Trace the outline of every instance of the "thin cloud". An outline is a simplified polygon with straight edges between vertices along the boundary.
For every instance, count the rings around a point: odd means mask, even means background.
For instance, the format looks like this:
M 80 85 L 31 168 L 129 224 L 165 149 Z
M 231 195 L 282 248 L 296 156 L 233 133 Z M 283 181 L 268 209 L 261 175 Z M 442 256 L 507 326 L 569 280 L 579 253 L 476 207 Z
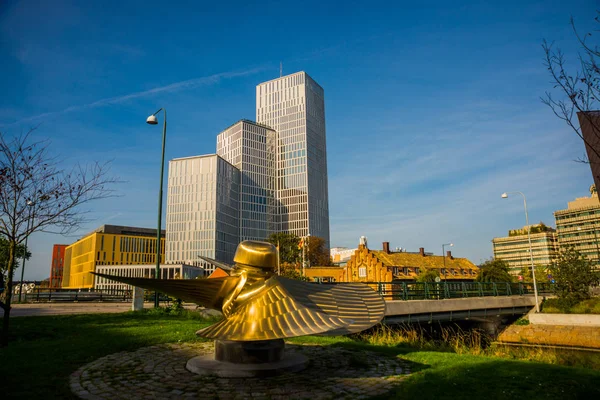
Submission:
M 56 111 L 44 113 L 24 118 L 9 124 L 5 126 L 10 126 L 71 112 L 121 103 L 134 99 L 155 95 L 161 93 L 167 93 L 193 89 L 199 87 L 216 84 L 224 79 L 229 79 L 251 75 L 263 71 L 266 67 L 259 67 L 248 70 L 235 72 L 225 72 L 203 77 L 178 82 L 168 85 L 147 90 L 114 97 L 107 98 L 83 105 L 70 106 L 60 111 Z

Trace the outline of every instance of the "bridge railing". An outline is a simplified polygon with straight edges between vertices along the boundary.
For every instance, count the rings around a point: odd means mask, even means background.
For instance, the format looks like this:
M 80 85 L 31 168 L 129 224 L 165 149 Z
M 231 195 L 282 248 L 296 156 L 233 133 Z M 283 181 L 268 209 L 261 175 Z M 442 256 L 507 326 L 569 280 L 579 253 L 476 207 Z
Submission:
M 375 290 L 388 300 L 440 300 L 458 298 L 480 297 L 493 296 L 509 296 L 530 295 L 534 293 L 533 287 L 533 283 L 491 282 L 443 282 L 363 282 Z M 552 293 L 552 284 L 546 283 L 538 283 L 538 294 L 548 294 Z

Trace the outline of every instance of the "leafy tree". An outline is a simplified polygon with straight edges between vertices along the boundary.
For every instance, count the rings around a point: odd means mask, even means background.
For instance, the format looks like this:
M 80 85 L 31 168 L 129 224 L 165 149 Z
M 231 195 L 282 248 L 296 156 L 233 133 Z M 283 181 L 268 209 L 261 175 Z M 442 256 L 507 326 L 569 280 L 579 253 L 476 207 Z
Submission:
M 439 278 L 440 274 L 439 275 L 439 270 L 431 268 L 422 268 L 420 274 L 416 277 L 416 281 L 419 282 L 435 282 L 435 278 Z
M 325 266 L 332 265 L 331 258 L 328 250 L 325 246 L 325 239 L 315 236 L 310 236 L 303 240 L 294 234 L 281 232 L 271 234 L 266 240 L 276 246 L 279 244 L 280 259 L 280 263 L 287 263 L 299 265 L 301 266 L 303 254 L 303 245 L 304 247 L 304 256 L 308 266 Z
M 558 297 L 566 303 L 574 304 L 579 301 L 590 297 L 590 286 L 597 281 L 597 276 L 593 273 L 591 262 L 580 253 L 572 247 L 567 247 L 566 250 L 561 251 L 557 260 L 550 266 L 550 270 L 555 281 L 553 288 Z
M 536 283 L 547 283 L 551 281 L 548 278 L 549 272 L 549 266 L 538 265 L 534 265 L 535 269 Z M 520 274 L 523 278 L 523 282 L 529 283 L 533 282 L 533 275 L 531 270 L 531 266 L 525 266 L 521 268 Z
M 326 248 L 324 239 L 320 237 L 314 236 L 310 236 L 304 245 L 306 248 L 306 256 L 309 261 L 309 266 L 328 266 L 332 264 L 330 253 L 328 249 Z
M 32 141 L 31 132 L 10 138 L 0 132 L 0 234 L 8 243 L 7 271 L 6 288 L 4 292 L 4 302 L 0 301 L 0 306 L 4 311 L 3 323 L 0 339 L 0 346 L 6 346 L 8 342 L 8 334 L 11 305 L 11 295 L 13 288 L 13 277 L 18 256 L 18 247 L 28 236 L 37 231 L 57 233 L 68 233 L 79 227 L 86 221 L 85 212 L 80 206 L 94 200 L 110 196 L 113 192 L 107 188 L 117 180 L 107 177 L 108 164 L 93 164 L 89 166 L 78 165 L 70 170 L 62 170 L 60 161 L 49 154 L 49 141 Z
M 600 157 L 600 148 L 597 143 L 600 138 L 600 119 L 595 111 L 600 108 L 600 47 L 590 41 L 597 37 L 589 33 L 580 34 L 576 28 L 573 18 L 571 18 L 571 23 L 576 39 L 580 46 L 577 63 L 578 67 L 575 72 L 566 70 L 569 63 L 560 49 L 554 47 L 552 43 L 544 41 L 542 45 L 545 55 L 545 64 L 554 84 L 554 93 L 558 93 L 558 97 L 553 97 L 553 93 L 547 91 L 542 101 L 549 106 L 557 117 L 565 122 L 584 142 L 588 150 L 588 154 L 592 153 L 596 157 Z M 581 130 L 580 122 L 588 123 L 596 138 L 590 141 L 585 139 Z M 594 19 L 596 23 L 600 25 L 600 10 Z
M 480 269 L 475 281 L 482 282 L 511 282 L 512 280 L 511 276 L 509 273 L 509 265 L 506 261 L 499 259 L 491 259 L 486 261 L 481 265 L 479 267 Z
M 299 246 L 300 238 L 294 234 L 290 233 L 278 232 L 280 233 L 272 233 L 266 240 L 276 246 L 279 246 L 280 264 L 287 263 L 295 264 L 301 261 L 302 256 L 301 249 Z
M 303 277 L 299 269 L 301 267 L 299 263 L 280 263 L 281 271 L 281 276 L 292 279 L 303 281 L 309 281 L 308 277 Z
M 9 257 L 9 242 L 4 238 L 0 236 L 0 275 L 2 275 L 5 282 L 7 280 L 7 276 Z M 23 243 L 16 246 L 16 258 L 23 260 L 30 260 L 31 254 Z M 19 263 L 15 261 L 15 270 L 19 267 Z

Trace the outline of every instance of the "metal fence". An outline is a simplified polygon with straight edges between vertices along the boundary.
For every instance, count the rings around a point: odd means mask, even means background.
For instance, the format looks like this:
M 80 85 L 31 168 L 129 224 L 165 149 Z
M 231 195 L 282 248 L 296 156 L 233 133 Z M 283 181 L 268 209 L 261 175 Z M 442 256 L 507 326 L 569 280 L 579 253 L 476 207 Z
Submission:
M 132 289 L 71 289 L 49 288 L 36 288 L 30 293 L 23 293 L 23 302 L 70 302 L 91 301 L 124 302 L 132 300 Z M 155 291 L 144 290 L 144 301 L 154 301 Z M 161 293 L 159 297 L 159 301 L 164 302 L 170 302 L 171 298 L 167 295 Z M 13 302 L 18 300 L 18 295 L 13 295 Z
M 67 302 L 72 301 L 130 301 L 132 298 L 132 290 L 107 290 L 79 289 L 75 290 L 71 289 L 41 288 L 36 288 L 30 293 L 24 294 L 24 302 L 45 302 L 54 301 L 58 302 L 63 301 Z
M 497 296 L 534 295 L 533 283 L 488 282 L 441 282 L 437 283 L 419 282 L 365 282 L 387 300 L 440 300 L 458 298 Z M 552 294 L 552 284 L 548 283 L 539 283 L 537 286 L 538 290 L 538 294 Z

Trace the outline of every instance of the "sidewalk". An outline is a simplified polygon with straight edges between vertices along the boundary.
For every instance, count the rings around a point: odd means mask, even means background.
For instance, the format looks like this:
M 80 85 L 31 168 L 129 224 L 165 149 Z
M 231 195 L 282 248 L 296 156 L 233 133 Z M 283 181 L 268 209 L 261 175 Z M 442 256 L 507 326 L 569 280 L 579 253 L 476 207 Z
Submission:
M 76 314 L 105 313 L 119 313 L 131 310 L 131 302 L 108 303 L 92 302 L 75 303 L 71 302 L 67 303 L 53 303 L 38 303 L 12 304 L 11 317 L 30 316 L 55 315 Z M 185 303 L 184 308 L 192 310 L 196 309 L 196 304 L 190 303 Z M 155 304 L 152 302 L 146 302 L 143 308 L 152 308 Z M 5 313 L 0 308 L 0 318 Z

